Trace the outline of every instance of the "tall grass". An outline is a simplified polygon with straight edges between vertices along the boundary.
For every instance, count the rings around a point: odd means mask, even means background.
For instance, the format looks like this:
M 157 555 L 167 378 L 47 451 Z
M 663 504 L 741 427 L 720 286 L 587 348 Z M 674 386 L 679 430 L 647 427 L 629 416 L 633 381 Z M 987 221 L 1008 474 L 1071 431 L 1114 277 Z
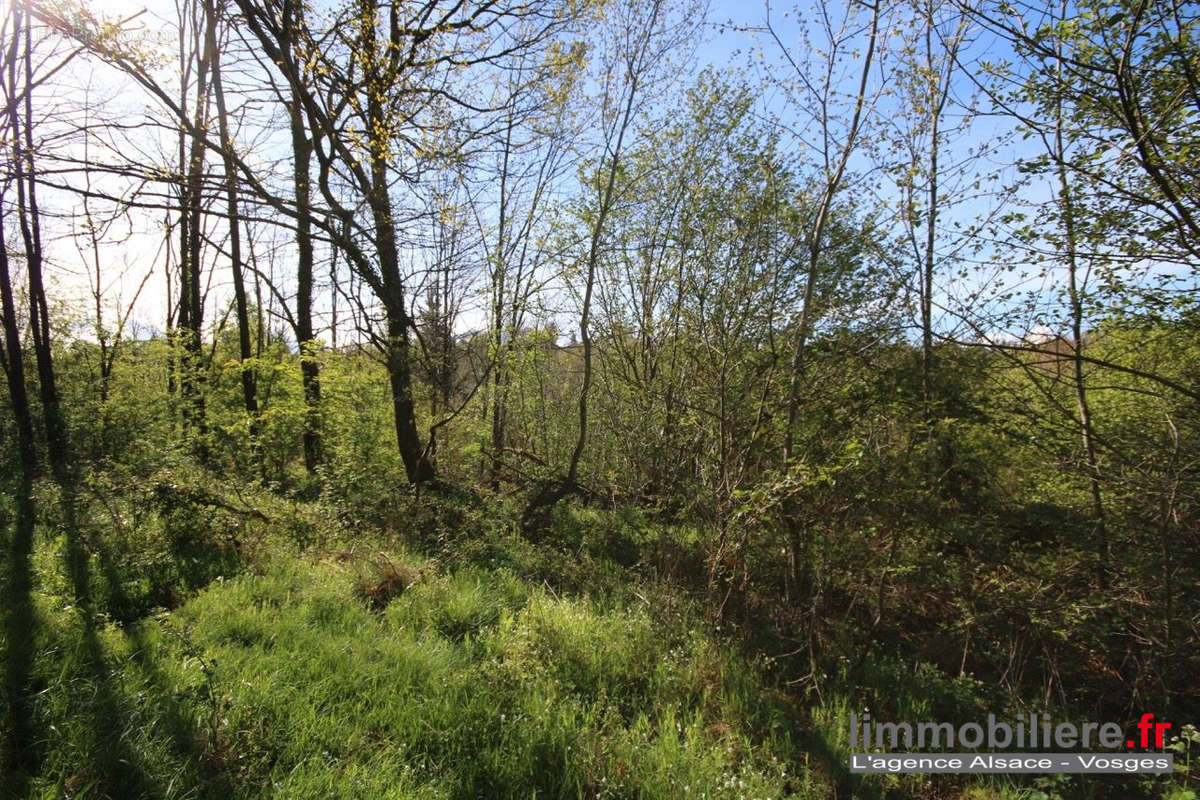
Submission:
M 385 563 L 409 576 L 384 603 L 370 602 L 361 593 L 362 580 L 375 561 L 275 557 L 261 570 L 214 582 L 178 608 L 123 625 L 80 609 L 45 587 L 37 593 L 36 721 L 46 755 L 29 784 L 33 795 L 100 797 L 322 797 L 407 798 L 782 797 L 798 787 L 788 713 L 757 681 L 755 670 L 700 622 L 668 627 L 655 617 L 653 605 L 668 600 L 645 585 L 633 601 L 558 595 L 507 570 L 465 566 L 440 574 L 432 565 L 403 555 L 388 555 Z

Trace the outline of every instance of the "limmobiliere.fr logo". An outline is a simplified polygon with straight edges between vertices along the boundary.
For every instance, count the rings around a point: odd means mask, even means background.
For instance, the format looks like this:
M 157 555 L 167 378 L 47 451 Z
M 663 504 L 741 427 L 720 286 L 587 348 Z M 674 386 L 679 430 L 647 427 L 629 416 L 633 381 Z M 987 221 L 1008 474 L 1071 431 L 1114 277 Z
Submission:
M 1152 712 L 1143 713 L 1129 731 L 1117 722 L 1054 722 L 1049 714 L 1031 713 L 1011 721 L 999 720 L 990 713 L 985 723 L 969 722 L 957 725 L 947 722 L 884 722 L 872 720 L 869 713 L 849 714 L 850 771 L 864 773 L 1100 773 L 1164 773 L 1173 770 L 1173 753 L 1162 753 L 1173 723 L 1158 720 Z M 1075 752 L 1099 749 L 1104 752 Z M 968 752 L 949 752 L 957 748 Z

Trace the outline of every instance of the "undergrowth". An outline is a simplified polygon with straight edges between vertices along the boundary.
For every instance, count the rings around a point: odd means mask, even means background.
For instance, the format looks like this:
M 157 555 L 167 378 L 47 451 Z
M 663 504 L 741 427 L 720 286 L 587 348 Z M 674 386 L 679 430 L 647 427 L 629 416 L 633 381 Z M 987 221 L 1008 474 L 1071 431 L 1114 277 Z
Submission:
M 1018 785 L 998 778 L 850 775 L 846 719 L 865 702 L 897 719 L 972 718 L 989 704 L 986 686 L 879 653 L 843 675 L 825 675 L 821 696 L 805 696 L 760 641 L 712 617 L 693 584 L 696 532 L 633 512 L 561 508 L 553 516 L 557 539 L 535 546 L 516 533 L 513 512 L 497 500 L 430 497 L 393 500 L 388 518 L 350 524 L 335 505 L 207 482 L 199 473 L 175 471 L 88 483 L 67 492 L 39 485 L 29 558 L 21 560 L 20 509 L 5 499 L 5 733 L 0 745 L 11 768 L 0 786 L 4 797 L 171 798 L 815 798 L 838 797 L 1053 798 L 1110 796 L 1062 780 Z M 1167 796 L 1146 784 L 1143 796 Z

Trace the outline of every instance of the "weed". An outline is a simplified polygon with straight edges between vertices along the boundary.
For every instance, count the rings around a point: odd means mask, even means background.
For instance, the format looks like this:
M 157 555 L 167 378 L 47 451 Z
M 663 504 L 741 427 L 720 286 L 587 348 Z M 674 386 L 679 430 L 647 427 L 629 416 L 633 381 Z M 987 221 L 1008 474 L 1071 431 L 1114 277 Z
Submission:
M 382 612 L 390 602 L 423 577 L 425 568 L 402 564 L 397 566 L 384 552 L 379 552 L 376 559 L 372 560 L 365 571 L 359 571 L 353 585 L 353 591 L 356 597 L 365 602 L 372 611 Z

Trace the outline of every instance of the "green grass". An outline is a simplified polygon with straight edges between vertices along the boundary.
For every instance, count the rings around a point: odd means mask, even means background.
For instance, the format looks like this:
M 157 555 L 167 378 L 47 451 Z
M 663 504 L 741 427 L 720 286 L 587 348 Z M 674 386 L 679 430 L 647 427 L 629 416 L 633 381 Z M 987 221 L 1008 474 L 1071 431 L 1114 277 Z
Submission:
M 43 486 L 36 525 L 0 501 L 5 557 L 1 573 L 4 727 L 0 729 L 0 797 L 141 798 L 824 798 L 1026 798 L 1109 797 L 1064 780 L 1014 786 L 1008 779 L 848 774 L 847 714 L 865 704 L 895 719 L 975 719 L 992 703 L 979 683 L 881 653 L 865 662 L 857 677 L 825 675 L 823 696 L 806 699 L 780 685 L 769 658 L 750 656 L 752 644 L 714 626 L 679 583 L 665 579 L 688 554 L 685 529 L 656 532 L 629 514 L 560 513 L 561 539 L 534 546 L 475 508 L 434 536 L 403 537 L 377 529 L 344 530 L 321 505 L 294 503 L 262 491 L 250 496 L 201 492 L 175 475 L 169 500 L 194 506 L 164 510 L 135 493 L 98 500 L 88 496 L 54 498 Z M 607 557 L 632 547 L 643 555 L 627 566 Z M 403 539 L 416 539 L 425 554 L 405 550 Z M 169 598 L 174 608 L 153 608 L 155 598 Z M 444 521 L 435 504 L 421 513 Z
M 463 565 L 443 571 L 413 556 L 333 558 L 274 553 L 255 571 L 213 581 L 176 609 L 121 624 L 96 607 L 72 603 L 61 565 L 63 537 L 43 530 L 36 549 L 35 642 L 30 676 L 39 762 L 14 785 L 37 797 L 322 797 L 405 798 L 782 797 L 801 789 L 788 709 L 761 681 L 757 671 L 666 590 L 645 581 L 633 592 L 563 596 L 508 569 Z M 365 599 L 362 588 L 384 566 L 403 575 L 382 601 Z

